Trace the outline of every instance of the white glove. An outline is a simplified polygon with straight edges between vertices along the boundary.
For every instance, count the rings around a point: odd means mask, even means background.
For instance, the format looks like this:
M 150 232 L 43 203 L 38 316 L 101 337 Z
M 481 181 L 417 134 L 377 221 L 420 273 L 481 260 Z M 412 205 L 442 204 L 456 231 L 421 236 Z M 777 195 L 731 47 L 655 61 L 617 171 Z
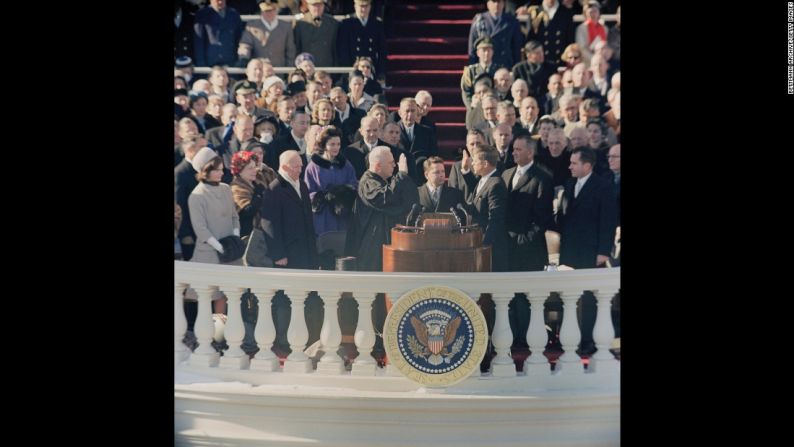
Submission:
M 218 240 L 213 237 L 210 237 L 207 241 L 207 243 L 220 253 L 224 253 L 223 247 L 222 246 Z
M 233 235 L 238 236 L 239 238 L 240 234 L 240 228 L 233 228 Z

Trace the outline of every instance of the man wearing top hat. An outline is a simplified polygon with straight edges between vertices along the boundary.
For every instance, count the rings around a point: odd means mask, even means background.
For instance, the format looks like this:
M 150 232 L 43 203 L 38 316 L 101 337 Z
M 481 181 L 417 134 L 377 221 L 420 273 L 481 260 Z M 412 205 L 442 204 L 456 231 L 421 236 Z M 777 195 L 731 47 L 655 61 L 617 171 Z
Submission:
M 497 69 L 501 68 L 501 65 L 493 64 L 493 44 L 491 40 L 488 36 L 482 36 L 474 44 L 479 61 L 477 63 L 466 66 L 463 70 L 461 81 L 462 99 L 467 108 L 471 107 L 471 99 L 474 93 L 474 83 L 481 75 L 487 75 L 492 79 Z
M 330 14 L 324 14 L 324 5 L 323 0 L 307 0 L 309 11 L 301 20 L 295 22 L 294 31 L 294 36 L 297 53 L 309 52 L 315 59 L 315 65 L 321 67 L 337 66 L 336 55 L 336 41 L 339 24 Z
M 385 78 L 387 51 L 384 25 L 382 20 L 371 13 L 371 0 L 354 0 L 355 13 L 342 21 L 338 30 L 336 49 L 339 66 L 351 66 L 358 57 L 370 57 L 374 63 L 376 76 L 380 78 Z
M 296 54 L 293 31 L 289 23 L 279 20 L 277 14 L 277 0 L 260 0 L 258 3 L 261 10 L 261 18 L 247 22 L 238 47 L 239 65 L 244 66 L 247 60 L 258 58 L 268 58 L 274 66 L 287 66 L 294 59 Z

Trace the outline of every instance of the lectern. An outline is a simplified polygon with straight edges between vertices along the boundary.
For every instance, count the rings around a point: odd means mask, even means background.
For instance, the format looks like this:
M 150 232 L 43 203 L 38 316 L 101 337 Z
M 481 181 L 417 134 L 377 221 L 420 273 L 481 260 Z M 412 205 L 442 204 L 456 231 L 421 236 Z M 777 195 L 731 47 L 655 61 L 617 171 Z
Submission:
M 396 225 L 391 231 L 391 244 L 383 246 L 383 272 L 491 272 L 491 245 L 482 246 L 483 235 L 479 225 L 458 225 L 452 213 L 423 213 L 420 218 L 422 226 L 412 226 Z

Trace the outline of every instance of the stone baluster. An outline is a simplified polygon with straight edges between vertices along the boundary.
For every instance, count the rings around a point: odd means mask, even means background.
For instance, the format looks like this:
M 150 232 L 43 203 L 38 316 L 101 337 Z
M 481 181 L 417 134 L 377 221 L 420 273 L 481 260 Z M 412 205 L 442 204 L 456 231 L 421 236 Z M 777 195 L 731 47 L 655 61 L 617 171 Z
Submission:
M 258 299 L 258 308 L 257 321 L 254 333 L 254 336 L 259 349 L 252 362 L 250 369 L 258 371 L 280 371 L 280 363 L 278 357 L 272 352 L 271 348 L 276 336 L 276 332 L 272 317 L 272 299 L 277 289 L 267 288 L 255 288 L 251 290 Z
M 342 292 L 338 292 L 330 290 L 319 290 L 318 293 L 322 299 L 324 306 L 324 319 L 320 336 L 324 353 L 317 366 L 317 372 L 324 374 L 342 374 L 345 370 L 344 363 L 341 358 L 337 353 L 340 347 L 342 336 L 338 316 L 338 303 L 341 297 Z
M 190 351 L 183 341 L 187 327 L 187 321 L 184 310 L 184 300 L 183 293 L 187 286 L 185 283 L 175 283 L 174 292 L 174 303 L 175 307 L 174 312 L 175 317 L 174 338 L 174 357 L 175 365 L 178 365 L 189 357 Z
M 306 345 L 308 341 L 308 331 L 305 319 L 305 315 L 304 304 L 307 297 L 308 291 L 300 289 L 285 289 L 284 292 L 290 300 L 291 304 L 291 316 L 287 336 L 292 352 L 287 358 L 284 364 L 284 372 L 289 373 L 307 373 L 313 370 L 311 360 L 305 353 Z
M 355 344 L 359 353 L 353 362 L 351 373 L 352 375 L 367 376 L 374 376 L 377 366 L 377 364 L 371 354 L 372 349 L 375 343 L 376 339 L 372 322 L 372 306 L 376 296 L 376 292 L 366 291 L 362 291 L 359 296 L 354 296 L 358 303 L 359 307 L 358 320 L 354 338 Z
M 578 301 L 582 294 L 581 290 L 577 291 L 560 291 L 560 297 L 563 303 L 563 319 L 560 331 L 560 339 L 564 352 L 559 358 L 555 368 L 555 373 L 567 374 L 582 374 L 584 370 L 579 357 L 576 351 L 581 338 L 576 309 Z
M 611 313 L 611 303 L 618 290 L 607 289 L 593 292 L 597 300 L 597 316 L 593 336 L 597 349 L 596 353 L 591 357 L 588 366 L 588 372 L 598 373 L 611 372 L 618 372 L 620 363 L 615 359 L 613 354 L 609 351 L 614 337 L 614 330 Z
M 516 371 L 515 364 L 512 358 L 510 349 L 513 339 L 508 316 L 508 305 L 514 296 L 513 292 L 493 292 L 492 296 L 495 303 L 495 322 L 492 337 L 493 344 L 497 353 L 496 357 L 492 361 L 491 370 L 493 377 L 516 377 Z
M 195 286 L 198 297 L 198 310 L 196 320 L 194 324 L 194 332 L 199 344 L 190 357 L 190 366 L 209 366 L 214 367 L 218 365 L 220 355 L 212 345 L 215 328 L 212 316 L 212 298 L 214 294 L 219 288 L 216 286 Z
M 548 342 L 548 335 L 545 328 L 544 313 L 544 304 L 551 291 L 544 290 L 540 290 L 533 293 L 527 292 L 527 296 L 530 304 L 530 321 L 526 336 L 531 353 L 524 362 L 524 370 L 527 376 L 548 376 L 550 373 L 550 365 L 547 358 L 543 354 L 545 347 Z
M 227 307 L 227 318 L 224 330 L 224 337 L 229 347 L 224 353 L 220 361 L 221 368 L 240 369 L 248 369 L 250 365 L 250 357 L 240 347 L 245 334 L 245 330 L 242 319 L 241 310 L 241 296 L 246 292 L 247 288 L 239 287 L 236 293 L 230 293 L 226 294 L 228 300 Z

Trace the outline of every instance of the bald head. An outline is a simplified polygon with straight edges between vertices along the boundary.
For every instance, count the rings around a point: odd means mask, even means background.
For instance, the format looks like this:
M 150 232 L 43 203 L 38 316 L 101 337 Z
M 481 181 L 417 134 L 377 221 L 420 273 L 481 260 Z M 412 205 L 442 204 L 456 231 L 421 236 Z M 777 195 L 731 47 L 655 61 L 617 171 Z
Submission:
M 359 132 L 363 138 L 368 144 L 372 145 L 377 141 L 380 128 L 379 127 L 379 123 L 377 119 L 371 116 L 366 116 L 361 119 L 360 125 Z
M 378 175 L 384 179 L 391 177 L 394 167 L 394 159 L 390 149 L 385 146 L 377 146 L 368 154 L 369 170 L 370 171 Z

